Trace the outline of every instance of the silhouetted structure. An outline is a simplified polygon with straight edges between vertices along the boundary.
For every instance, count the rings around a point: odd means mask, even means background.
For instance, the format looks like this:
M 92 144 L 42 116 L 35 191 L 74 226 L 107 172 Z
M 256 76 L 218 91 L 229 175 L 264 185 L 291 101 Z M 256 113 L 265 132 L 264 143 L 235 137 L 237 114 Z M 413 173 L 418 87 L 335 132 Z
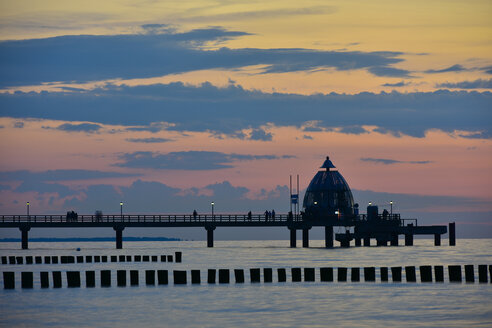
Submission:
M 320 170 L 311 181 L 306 191 L 303 203 L 305 218 L 309 220 L 326 220 L 333 216 L 352 216 L 354 213 L 354 200 L 350 189 L 347 183 L 343 177 L 338 171 L 332 169 L 336 168 L 328 157 L 327 157 L 321 168 L 326 170 Z

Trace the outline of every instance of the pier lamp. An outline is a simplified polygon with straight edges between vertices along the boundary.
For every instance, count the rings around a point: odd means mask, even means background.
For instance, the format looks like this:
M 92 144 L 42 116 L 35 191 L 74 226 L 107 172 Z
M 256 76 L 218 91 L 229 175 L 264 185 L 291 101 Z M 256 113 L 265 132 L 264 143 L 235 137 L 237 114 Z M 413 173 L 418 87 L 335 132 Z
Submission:
M 335 212 L 335 216 L 336 214 L 339 220 L 340 218 L 340 214 L 339 210 L 336 210 Z
M 120 202 L 120 215 L 122 219 L 123 215 L 123 213 L 122 215 L 123 211 L 123 202 Z
M 317 205 L 319 203 L 316 201 L 314 201 L 314 205 Z
M 372 204 L 371 200 L 368 204 L 370 207 Z
M 393 201 L 390 201 L 390 215 L 392 215 L 392 213 Z
M 214 206 L 215 204 L 212 200 L 211 204 L 212 218 L 214 217 Z
M 30 201 L 26 202 L 27 214 L 27 216 L 31 215 L 29 214 L 30 208 L 30 202 L 28 202 Z

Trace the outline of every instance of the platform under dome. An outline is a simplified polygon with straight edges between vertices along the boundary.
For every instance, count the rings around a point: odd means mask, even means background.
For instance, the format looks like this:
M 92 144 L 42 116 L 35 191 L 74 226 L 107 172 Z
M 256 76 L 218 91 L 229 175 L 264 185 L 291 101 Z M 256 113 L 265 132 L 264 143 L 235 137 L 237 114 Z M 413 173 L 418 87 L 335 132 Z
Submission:
M 303 202 L 303 207 L 306 215 L 321 219 L 323 216 L 334 215 L 337 210 L 341 216 L 354 215 L 354 203 L 351 191 L 346 181 L 340 173 L 334 169 L 335 167 L 328 156 L 321 167 L 323 169 L 316 174 L 308 186 Z

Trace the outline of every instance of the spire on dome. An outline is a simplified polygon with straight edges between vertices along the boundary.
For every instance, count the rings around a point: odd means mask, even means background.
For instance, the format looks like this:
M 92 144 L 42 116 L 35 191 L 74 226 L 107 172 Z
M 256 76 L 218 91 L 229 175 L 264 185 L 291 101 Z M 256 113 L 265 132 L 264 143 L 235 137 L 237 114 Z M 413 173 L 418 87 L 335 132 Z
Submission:
M 329 156 L 327 156 L 326 159 L 321 167 L 322 168 L 326 168 L 327 172 L 328 171 L 333 168 L 336 168 L 329 158 Z

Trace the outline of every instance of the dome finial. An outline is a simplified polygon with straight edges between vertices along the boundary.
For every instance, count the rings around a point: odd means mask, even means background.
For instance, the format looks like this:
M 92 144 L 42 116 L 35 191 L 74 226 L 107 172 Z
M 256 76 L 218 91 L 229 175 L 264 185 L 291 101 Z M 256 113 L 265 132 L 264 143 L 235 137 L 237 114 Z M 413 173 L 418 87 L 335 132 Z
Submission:
M 329 156 L 327 156 L 326 159 L 321 167 L 322 168 L 326 168 L 327 172 L 328 170 L 329 172 L 330 168 L 336 168 L 333 164 L 329 158 Z

